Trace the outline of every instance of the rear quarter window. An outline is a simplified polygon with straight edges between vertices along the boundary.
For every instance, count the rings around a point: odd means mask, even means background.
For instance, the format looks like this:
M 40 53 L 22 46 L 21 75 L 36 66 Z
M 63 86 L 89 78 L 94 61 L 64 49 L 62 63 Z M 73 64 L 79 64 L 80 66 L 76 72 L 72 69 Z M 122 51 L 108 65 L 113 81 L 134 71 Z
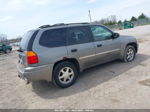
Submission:
M 21 50 L 24 51 L 28 50 L 32 50 L 32 45 L 35 38 L 38 32 L 38 30 L 34 31 L 29 31 L 23 35 L 20 45 Z
M 61 28 L 59 29 L 51 29 L 43 32 L 43 34 L 42 34 L 40 39 L 39 44 L 46 47 L 56 47 L 65 46 L 66 44 L 66 38 L 67 28 Z

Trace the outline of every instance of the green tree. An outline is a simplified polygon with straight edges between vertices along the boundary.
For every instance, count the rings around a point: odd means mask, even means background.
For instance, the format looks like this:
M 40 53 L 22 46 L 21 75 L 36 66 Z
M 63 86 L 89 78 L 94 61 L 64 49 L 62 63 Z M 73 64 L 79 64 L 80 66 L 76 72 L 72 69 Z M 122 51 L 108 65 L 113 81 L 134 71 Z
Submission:
M 124 23 L 128 22 L 125 18 Z
M 130 21 L 133 22 L 137 21 L 137 18 L 133 16 L 132 17 Z
M 138 18 L 139 19 L 145 19 L 146 18 L 145 14 L 142 13 Z
M 122 24 L 122 21 L 120 20 L 119 19 L 118 24 Z

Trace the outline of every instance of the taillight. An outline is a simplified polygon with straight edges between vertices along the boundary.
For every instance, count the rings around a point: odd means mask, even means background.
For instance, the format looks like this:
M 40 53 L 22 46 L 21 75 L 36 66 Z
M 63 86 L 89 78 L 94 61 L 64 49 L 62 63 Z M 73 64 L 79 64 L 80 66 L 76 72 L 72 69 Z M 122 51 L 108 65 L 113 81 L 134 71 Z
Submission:
M 28 65 L 29 64 L 34 64 L 38 63 L 38 58 L 36 54 L 37 53 L 35 53 L 32 51 L 28 51 L 26 52 L 27 58 Z

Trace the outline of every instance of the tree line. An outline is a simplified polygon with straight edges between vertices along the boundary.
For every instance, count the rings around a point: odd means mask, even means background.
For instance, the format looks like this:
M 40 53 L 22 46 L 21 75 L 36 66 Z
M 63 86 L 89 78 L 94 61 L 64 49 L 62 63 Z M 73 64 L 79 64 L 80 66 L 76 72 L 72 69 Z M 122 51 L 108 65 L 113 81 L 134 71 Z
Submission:
M 16 38 L 12 39 L 8 39 L 6 34 L 0 34 L 0 44 L 7 44 L 19 42 L 21 41 L 21 37 L 19 36 Z
M 138 16 L 139 17 L 132 16 L 130 20 L 126 20 L 126 18 L 123 22 L 122 20 L 117 21 L 117 17 L 114 15 L 112 15 L 106 18 L 101 19 L 101 20 L 96 21 L 92 22 L 95 23 L 102 24 L 107 26 L 111 25 L 120 24 L 130 21 L 128 22 L 135 22 L 139 20 L 149 18 L 143 13 Z

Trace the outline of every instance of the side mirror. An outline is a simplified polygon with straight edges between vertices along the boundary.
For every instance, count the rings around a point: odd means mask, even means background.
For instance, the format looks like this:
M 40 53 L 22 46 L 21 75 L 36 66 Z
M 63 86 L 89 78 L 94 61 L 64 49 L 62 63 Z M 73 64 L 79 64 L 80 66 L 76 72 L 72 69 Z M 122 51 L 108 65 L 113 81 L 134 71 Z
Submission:
M 120 36 L 119 33 L 113 33 L 112 37 L 114 38 L 112 39 L 115 39 L 119 37 Z

